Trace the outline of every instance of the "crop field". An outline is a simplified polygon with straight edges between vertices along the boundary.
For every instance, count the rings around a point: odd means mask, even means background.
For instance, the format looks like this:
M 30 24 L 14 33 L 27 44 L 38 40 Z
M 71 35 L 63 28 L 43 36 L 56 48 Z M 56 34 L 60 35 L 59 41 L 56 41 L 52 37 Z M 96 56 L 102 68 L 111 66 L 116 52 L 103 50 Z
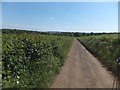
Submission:
M 53 86 L 57 87 L 57 85 L 64 85 L 60 87 L 63 87 L 65 84 L 67 88 L 72 87 L 67 85 L 73 85 L 73 81 L 77 86 L 79 81 L 79 87 L 83 87 L 89 83 L 90 87 L 108 87 L 106 86 L 112 87 L 111 84 L 113 80 L 113 78 L 107 76 L 109 76 L 107 72 L 102 71 L 101 67 L 104 66 L 106 67 L 116 75 L 117 65 L 115 61 L 119 56 L 120 54 L 120 43 L 118 39 L 118 34 L 88 34 L 84 35 L 79 33 L 56 33 L 52 34 L 48 33 L 35 32 L 11 30 L 4 30 L 2 36 L 2 62 L 0 62 L 0 65 L 2 65 L 2 73 L 2 82 L 3 88 L 46 88 Z M 94 56 L 100 60 L 102 66 L 98 66 L 97 63 L 98 63 L 96 59 L 93 59 L 93 56 Z M 90 82 L 86 82 L 83 84 L 81 83 L 85 80 L 84 79 L 92 80 Z M 89 57 L 88 53 L 86 53 L 87 50 L 91 52 L 93 55 Z M 54 81 L 56 76 L 57 75 L 61 75 L 60 76 L 56 82 Z M 108 78 L 111 83 L 106 83 Z M 86 50 L 81 46 L 81 45 L 85 46 Z M 87 76 L 89 71 L 90 76 Z M 106 80 L 103 79 L 106 75 Z M 66 82 L 67 80 L 68 82 L 64 84 L 63 82 Z M 101 72 L 98 72 L 100 68 Z M 97 76 L 95 72 L 97 72 L 98 76 Z M 78 73 L 75 76 L 74 73 Z M 105 82 L 103 84 L 101 80 Z M 92 84 L 96 82 L 96 85 Z M 63 62 L 66 60 L 68 62 Z M 59 71 L 62 70 L 62 73 Z M 97 85 L 101 85 L 102 86 L 97 86 Z M 70 52 L 69 54 L 68 56 L 68 52 Z M 96 68 L 99 67 L 99 69 Z M 95 80 L 92 79 L 95 78 Z M 93 70 L 90 69 L 92 68 Z M 70 77 L 72 76 L 73 78 Z
M 111 72 L 116 73 L 117 67 L 115 60 L 119 57 L 120 53 L 120 43 L 118 39 L 118 34 L 108 34 L 106 35 L 95 35 L 91 36 L 79 37 L 78 39 L 87 49 L 88 50 L 96 57 L 99 59 L 100 59 L 101 63 L 109 69 L 107 70 L 113 71 Z
M 71 37 L 59 36 L 48 35 L 34 34 L 35 33 L 27 34 L 29 33 L 14 34 L 10 33 L 6 34 L 3 33 L 2 38 L 3 43 L 2 46 L 3 50 L 2 51 L 3 53 L 2 57 L 3 75 L 2 74 L 3 86 L 4 88 L 15 87 L 23 87 L 30 88 L 49 87 L 51 83 L 54 76 L 58 73 L 60 68 L 63 64 L 64 62 L 64 58 L 66 57 L 70 47 L 71 47 L 73 40 L 73 38 Z

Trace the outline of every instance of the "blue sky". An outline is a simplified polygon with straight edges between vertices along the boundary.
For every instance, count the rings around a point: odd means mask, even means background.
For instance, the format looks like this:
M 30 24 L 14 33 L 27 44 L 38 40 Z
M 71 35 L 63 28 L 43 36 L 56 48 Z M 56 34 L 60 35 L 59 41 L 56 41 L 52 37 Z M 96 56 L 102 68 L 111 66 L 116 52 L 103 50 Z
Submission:
M 118 3 L 116 2 L 43 2 L 3 2 L 2 5 L 2 22 L 3 28 L 9 28 L 24 29 L 28 29 L 42 31 L 54 31 L 81 32 L 117 32 L 118 30 Z

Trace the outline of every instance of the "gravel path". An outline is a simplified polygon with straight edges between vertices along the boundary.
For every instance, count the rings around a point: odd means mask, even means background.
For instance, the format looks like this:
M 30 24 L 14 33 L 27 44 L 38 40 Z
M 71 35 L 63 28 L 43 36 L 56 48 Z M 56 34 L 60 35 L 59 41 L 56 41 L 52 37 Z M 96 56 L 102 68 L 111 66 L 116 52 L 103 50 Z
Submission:
M 79 42 L 77 39 L 75 39 L 72 46 L 67 58 L 62 68 L 61 69 L 60 73 L 58 74 L 54 80 L 53 84 L 52 84 L 51 88 L 112 88 L 113 83 L 114 79 L 114 78 L 111 74 L 111 73 L 106 70 L 93 55 L 86 50 Z

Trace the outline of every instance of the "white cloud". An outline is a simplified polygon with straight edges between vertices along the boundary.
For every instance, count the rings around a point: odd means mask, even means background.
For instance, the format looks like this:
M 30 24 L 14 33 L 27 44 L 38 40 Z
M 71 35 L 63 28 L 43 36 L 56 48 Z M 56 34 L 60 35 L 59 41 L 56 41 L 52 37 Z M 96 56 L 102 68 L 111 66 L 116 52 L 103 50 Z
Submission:
M 9 25 L 11 24 L 4 24 L 6 25 L 2 25 L 2 28 L 15 29 L 30 29 L 30 26 L 29 25 L 25 25 L 13 24 Z

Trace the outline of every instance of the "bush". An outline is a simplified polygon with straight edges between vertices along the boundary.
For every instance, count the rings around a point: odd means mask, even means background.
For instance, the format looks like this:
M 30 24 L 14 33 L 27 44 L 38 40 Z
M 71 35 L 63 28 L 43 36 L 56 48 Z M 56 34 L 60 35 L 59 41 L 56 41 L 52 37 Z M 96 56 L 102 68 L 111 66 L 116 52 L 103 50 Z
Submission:
M 3 53 L 2 57 L 3 65 L 3 86 L 4 88 L 15 87 L 27 87 L 31 88 L 40 87 L 40 88 L 45 87 L 49 87 L 55 74 L 59 72 L 60 67 L 62 66 L 64 57 L 65 57 L 72 43 L 73 38 L 67 37 L 47 35 L 33 34 L 29 34 L 25 33 L 27 34 L 18 34 L 20 35 L 12 34 L 3 34 L 2 39 L 3 37 Z M 66 43 L 67 42 L 68 42 L 67 44 L 68 48 L 65 47 Z M 67 52 L 66 53 L 62 53 L 65 52 Z
M 119 57 L 120 53 L 120 43 L 118 41 L 118 35 L 116 34 L 112 35 L 105 35 L 91 36 L 81 37 L 77 39 L 91 52 L 91 53 L 99 59 L 100 59 L 101 63 L 107 67 L 109 68 L 107 69 L 114 72 L 112 73 L 116 73 L 117 66 L 115 62 L 113 61 L 115 60 Z

